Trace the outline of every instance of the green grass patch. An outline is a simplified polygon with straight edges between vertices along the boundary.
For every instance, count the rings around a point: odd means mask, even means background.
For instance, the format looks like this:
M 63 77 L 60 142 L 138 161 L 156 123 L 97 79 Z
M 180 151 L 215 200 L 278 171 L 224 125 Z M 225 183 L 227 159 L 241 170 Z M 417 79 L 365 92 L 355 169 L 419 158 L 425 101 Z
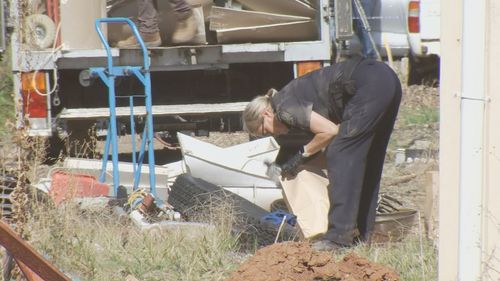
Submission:
M 12 73 L 11 68 L 10 61 L 10 57 L 7 53 L 3 59 L 0 63 L 0 120 L 3 122 L 0 122 L 0 135 L 4 135 L 6 132 L 8 124 L 14 122 L 15 115 L 14 110 L 13 85 Z
M 439 122 L 439 109 L 434 107 L 420 106 L 415 108 L 402 108 L 399 113 L 404 125 L 420 125 L 433 124 Z
M 437 251 L 433 246 L 432 241 L 425 239 L 420 240 L 418 235 L 411 235 L 401 242 L 375 247 L 364 247 L 359 250 L 360 255 L 367 257 L 370 261 L 383 264 L 393 268 L 401 275 L 401 280 L 410 281 L 433 280 L 437 280 Z
M 354 252 L 358 255 L 366 258 L 371 262 L 378 263 L 392 268 L 400 274 L 401 280 L 408 281 L 437 280 L 437 251 L 433 245 L 433 242 L 423 237 L 422 238 L 416 233 L 412 233 L 399 242 L 388 243 L 369 246 L 367 245 L 361 245 L 341 253 L 335 254 L 335 258 L 340 259 L 350 251 Z

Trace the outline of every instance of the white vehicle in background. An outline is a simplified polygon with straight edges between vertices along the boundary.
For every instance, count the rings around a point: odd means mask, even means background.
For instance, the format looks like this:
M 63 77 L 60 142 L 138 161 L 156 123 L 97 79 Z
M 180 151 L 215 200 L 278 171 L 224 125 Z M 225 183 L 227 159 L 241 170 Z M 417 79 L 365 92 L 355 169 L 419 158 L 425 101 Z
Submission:
M 409 57 L 408 76 L 409 84 L 419 83 L 423 80 L 438 78 L 440 47 L 439 41 L 440 37 L 440 0 L 372 0 L 375 1 L 372 16 L 367 18 L 371 28 L 371 33 L 378 50 L 384 59 Z M 335 4 L 334 18 L 336 26 L 332 30 L 332 38 L 336 38 L 338 55 L 361 53 L 361 44 L 359 39 L 352 27 L 351 19 L 345 16 L 350 8 L 355 9 L 354 3 L 349 0 L 332 0 Z
M 440 42 L 440 0 L 413 0 L 409 2 L 409 20 L 409 41 L 411 46 L 410 61 L 410 83 L 415 82 L 420 82 L 428 76 L 438 78 L 439 74 Z
M 411 47 L 412 54 L 415 56 L 420 57 L 431 55 L 440 55 L 440 1 L 436 0 L 413 0 L 409 2 L 409 40 Z

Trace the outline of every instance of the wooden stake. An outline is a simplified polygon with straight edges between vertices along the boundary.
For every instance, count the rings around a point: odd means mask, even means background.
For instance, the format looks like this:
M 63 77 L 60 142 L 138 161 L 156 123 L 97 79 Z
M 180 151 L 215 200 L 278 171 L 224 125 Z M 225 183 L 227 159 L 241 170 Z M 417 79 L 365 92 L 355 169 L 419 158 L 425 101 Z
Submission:
M 438 205 L 439 187 L 439 171 L 431 171 L 426 173 L 426 180 L 425 189 L 426 195 L 424 209 L 424 217 L 427 236 L 429 239 L 434 240 L 437 238 L 438 224 L 438 210 L 437 203 Z

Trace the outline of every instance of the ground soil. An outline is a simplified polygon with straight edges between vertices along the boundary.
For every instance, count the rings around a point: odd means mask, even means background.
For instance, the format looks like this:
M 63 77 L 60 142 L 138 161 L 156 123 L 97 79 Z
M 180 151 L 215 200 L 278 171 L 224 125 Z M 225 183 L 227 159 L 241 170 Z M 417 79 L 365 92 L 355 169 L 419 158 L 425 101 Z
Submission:
M 343 281 L 395 281 L 400 280 L 399 275 L 393 270 L 384 266 L 370 262 L 366 259 L 352 254 L 347 255 L 340 261 L 333 260 L 331 253 L 313 251 L 308 242 L 283 242 L 266 247 L 257 251 L 255 255 L 250 258 L 239 267 L 236 271 L 231 274 L 227 281 L 296 281 L 322 280 Z

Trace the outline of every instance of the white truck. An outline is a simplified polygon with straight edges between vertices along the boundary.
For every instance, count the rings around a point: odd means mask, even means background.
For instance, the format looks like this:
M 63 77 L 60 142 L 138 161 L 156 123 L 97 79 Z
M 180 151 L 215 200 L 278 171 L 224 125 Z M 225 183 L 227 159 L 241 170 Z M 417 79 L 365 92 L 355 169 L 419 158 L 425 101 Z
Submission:
M 168 38 L 173 23 L 169 21 L 169 12 L 162 0 L 158 2 L 162 17 L 160 25 L 162 36 L 167 45 L 149 50 L 155 131 L 191 130 L 197 132 L 213 130 L 236 130 L 241 128 L 240 113 L 251 98 L 273 87 L 278 89 L 294 78 L 308 71 L 331 63 L 332 41 L 344 51 L 356 45 L 355 40 L 344 40 L 336 35 L 335 20 L 343 15 L 331 13 L 333 3 L 347 3 L 351 0 L 224 0 L 187 0 L 193 6 L 199 21 L 199 31 L 196 44 L 181 46 L 168 46 Z M 135 0 L 10 0 L 9 22 L 13 31 L 10 37 L 16 109 L 19 125 L 25 127 L 31 136 L 44 136 L 49 138 L 52 152 L 58 152 L 62 139 L 68 137 L 76 139 L 89 138 L 88 129 L 94 128 L 98 135 L 106 134 L 109 112 L 106 86 L 98 80 L 90 83 L 87 70 L 92 67 L 106 67 L 107 55 L 94 27 L 95 18 L 135 16 Z M 413 61 L 434 52 L 421 35 L 427 24 L 419 16 L 422 9 L 432 0 L 376 0 L 378 14 L 370 20 L 375 37 L 383 54 L 389 49 L 395 57 L 411 57 Z M 123 49 L 111 48 L 113 63 L 122 66 L 143 64 L 141 49 Z M 126 100 L 117 99 L 117 116 L 121 133 L 130 133 L 129 119 L 130 111 Z M 116 82 L 117 95 L 126 97 L 137 93 L 139 83 L 133 79 L 121 79 Z M 118 25 L 107 25 L 103 29 L 111 44 L 125 34 L 126 30 Z M 421 29 L 414 29 L 419 24 Z
M 419 84 L 423 82 L 431 82 L 437 79 L 439 73 L 440 41 L 440 0 L 374 0 L 372 16 L 367 18 L 372 30 L 371 34 L 378 49 L 381 55 L 385 58 L 393 57 L 398 58 L 407 57 L 409 62 L 405 67 L 404 63 L 401 70 L 407 77 L 409 84 Z M 340 55 L 360 52 L 361 46 L 358 36 L 354 33 L 351 39 L 345 40 L 337 40 L 337 50 Z M 355 9 L 354 3 L 351 9 Z

